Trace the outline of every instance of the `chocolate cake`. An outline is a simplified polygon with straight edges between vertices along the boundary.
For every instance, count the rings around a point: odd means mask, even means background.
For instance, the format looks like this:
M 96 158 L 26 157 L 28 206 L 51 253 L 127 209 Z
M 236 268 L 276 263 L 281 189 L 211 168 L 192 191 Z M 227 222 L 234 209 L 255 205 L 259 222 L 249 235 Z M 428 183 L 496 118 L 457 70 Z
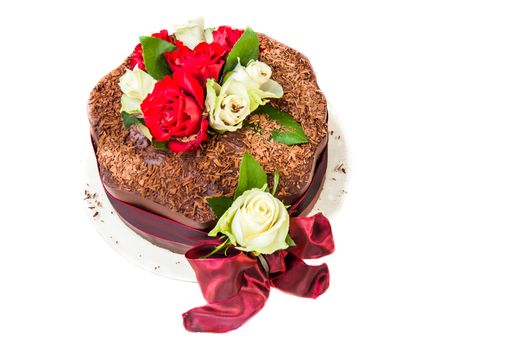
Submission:
M 217 218 L 205 198 L 232 195 L 236 187 L 240 160 L 244 152 L 248 152 L 260 163 L 271 179 L 274 171 L 279 170 L 280 180 L 277 195 L 286 204 L 292 204 L 302 196 L 312 181 L 317 161 L 327 145 L 327 107 L 325 97 L 318 87 L 314 71 L 307 58 L 293 49 L 263 34 L 259 34 L 260 53 L 259 60 L 266 63 L 272 68 L 273 78 L 284 88 L 283 98 L 270 101 L 272 105 L 288 113 L 301 125 L 310 142 L 291 146 L 270 140 L 271 131 L 280 129 L 280 125 L 263 114 L 252 114 L 241 129 L 225 133 L 210 133 L 207 140 L 193 153 L 176 154 L 155 149 L 134 126 L 126 130 L 120 115 L 120 99 L 122 94 L 118 85 L 119 79 L 129 66 L 129 59 L 100 80 L 91 93 L 88 108 L 92 137 L 102 181 L 107 191 L 117 199 L 197 229 L 209 229 L 214 226 Z

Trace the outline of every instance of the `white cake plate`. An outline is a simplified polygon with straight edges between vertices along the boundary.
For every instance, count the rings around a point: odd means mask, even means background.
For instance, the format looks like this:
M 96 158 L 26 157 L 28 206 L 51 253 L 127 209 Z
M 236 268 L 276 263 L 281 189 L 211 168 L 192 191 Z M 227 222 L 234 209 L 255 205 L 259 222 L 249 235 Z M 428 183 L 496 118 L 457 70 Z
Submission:
M 97 169 L 96 159 L 91 145 L 91 141 L 88 137 L 84 160 L 85 176 L 82 185 L 82 193 L 86 211 L 99 235 L 116 251 L 125 258 L 138 266 L 161 276 L 186 281 L 196 281 L 193 271 L 183 255 L 177 254 L 156 246 L 141 237 L 124 224 L 114 212 L 102 186 Z M 343 197 L 347 194 L 346 187 L 346 176 L 349 171 L 346 154 L 346 147 L 339 121 L 339 117 L 331 106 L 329 106 L 329 152 L 327 174 L 319 200 L 314 207 L 313 212 L 322 212 L 330 218 L 340 207 Z

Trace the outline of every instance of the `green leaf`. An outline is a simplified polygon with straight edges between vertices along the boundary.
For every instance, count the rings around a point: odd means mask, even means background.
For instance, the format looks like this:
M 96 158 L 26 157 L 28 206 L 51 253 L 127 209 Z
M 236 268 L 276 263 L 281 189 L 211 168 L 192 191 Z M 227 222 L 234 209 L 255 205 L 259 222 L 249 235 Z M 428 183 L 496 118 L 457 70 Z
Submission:
M 137 127 L 142 134 L 151 142 L 152 142 L 152 135 L 150 131 L 147 126 L 143 124 L 145 123 L 138 121 L 140 122 L 136 123 Z
M 163 53 L 172 51 L 177 48 L 169 42 L 158 38 L 146 36 L 141 36 L 140 41 L 142 46 L 144 61 L 147 72 L 156 80 L 160 80 L 167 75 L 171 74 L 171 71 Z
M 223 70 L 223 75 L 233 70 L 238 62 L 238 58 L 240 59 L 240 63 L 244 66 L 246 66 L 250 60 L 257 60 L 259 56 L 259 42 L 257 34 L 250 28 L 248 26 L 231 50 L 227 57 Z
M 134 115 L 128 113 L 122 110 L 121 114 L 125 128 L 128 130 L 130 126 L 135 124 L 141 133 L 151 142 L 153 141 L 152 139 L 152 135 L 150 131 L 146 126 L 144 122 L 144 119 L 140 118 L 138 118 Z
M 208 203 L 217 217 L 218 218 L 220 218 L 231 206 L 233 202 L 233 199 L 228 197 L 207 197 L 206 199 Z
M 288 233 L 285 240 L 286 244 L 288 244 L 289 247 L 293 247 L 297 245 L 296 244 L 292 238 L 289 233 Z
M 160 150 L 167 151 L 169 150 L 168 146 L 168 142 L 161 142 L 153 140 L 152 139 L 152 144 L 155 149 Z
M 210 231 L 209 230 L 208 236 L 215 237 L 220 233 L 226 236 L 232 244 L 236 244 L 236 239 L 234 235 L 231 231 L 232 225 L 232 221 L 237 211 L 235 210 L 231 210 L 232 206 L 227 209 L 228 210 L 223 213 L 219 219 L 215 227 Z
M 267 184 L 267 176 L 265 172 L 258 162 L 249 154 L 245 152 L 240 164 L 239 176 L 238 180 L 238 184 L 234 194 L 235 199 L 247 190 L 254 188 L 261 188 Z
M 280 175 L 279 174 L 278 170 L 275 170 L 273 180 L 273 188 L 271 194 L 274 196 L 276 192 L 279 182 Z
M 291 145 L 308 143 L 309 141 L 303 130 L 301 125 L 288 113 L 277 109 L 268 104 L 261 106 L 252 114 L 266 114 L 270 119 L 279 123 L 285 131 L 273 131 L 271 134 L 271 140 L 288 145 Z
M 122 111 L 121 114 L 125 128 L 128 129 L 129 129 L 131 125 L 141 123 L 139 119 L 140 118 L 135 117 L 135 116 L 124 111 Z
M 274 130 L 271 134 L 271 138 L 270 139 L 278 143 L 289 145 L 304 144 L 309 142 L 305 136 L 300 136 L 293 133 L 286 133 L 275 131 Z

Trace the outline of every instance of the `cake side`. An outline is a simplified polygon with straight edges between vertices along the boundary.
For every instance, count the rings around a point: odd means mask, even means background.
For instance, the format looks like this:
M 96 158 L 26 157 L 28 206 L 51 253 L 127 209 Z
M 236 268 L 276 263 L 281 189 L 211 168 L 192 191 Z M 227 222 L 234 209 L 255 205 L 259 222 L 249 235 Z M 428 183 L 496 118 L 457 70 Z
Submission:
M 306 57 L 294 50 L 264 35 L 260 35 L 260 60 L 272 67 L 274 77 L 284 88 L 284 97 L 271 103 L 291 114 L 302 126 L 309 140 L 307 144 L 289 146 L 269 140 L 270 132 L 280 127 L 263 115 L 253 115 L 248 120 L 248 126 L 236 131 L 223 134 L 212 133 L 194 154 L 170 154 L 155 150 L 136 135 L 132 129 L 125 130 L 119 113 L 121 92 L 117 84 L 127 65 L 127 61 L 101 80 L 90 94 L 89 114 L 93 137 L 97 150 L 97 158 L 103 182 L 109 191 L 118 198 L 153 211 L 193 227 L 202 229 L 211 227 L 216 219 L 204 197 L 231 195 L 236 187 L 240 159 L 245 151 L 253 155 L 260 163 L 268 174 L 272 174 L 276 169 L 281 173 L 278 197 L 290 204 L 301 196 L 311 181 L 316 160 L 327 141 L 327 108 L 325 99 L 317 84 L 314 71 Z

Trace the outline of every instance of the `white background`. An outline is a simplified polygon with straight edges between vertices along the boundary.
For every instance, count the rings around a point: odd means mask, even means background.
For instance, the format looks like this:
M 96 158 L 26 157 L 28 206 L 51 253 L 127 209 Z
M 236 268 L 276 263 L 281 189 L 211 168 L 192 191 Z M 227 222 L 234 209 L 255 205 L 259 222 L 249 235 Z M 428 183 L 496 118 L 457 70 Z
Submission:
M 527 349 L 527 12 L 523 1 L 368 1 L 295 3 L 284 1 L 127 1 L 119 4 L 110 0 L 102 2 L 19 1 L 1 4 L 0 99 L 1 145 L 0 344 L 1 349 L 94 349 L 273 348 L 310 349 Z M 132 51 L 138 37 L 203 14 L 211 25 L 250 26 L 306 53 L 316 69 L 321 87 L 343 120 L 350 161 L 349 193 L 340 212 L 332 217 L 338 252 L 326 259 L 332 271 L 331 289 L 316 301 L 292 297 L 273 289 L 266 307 L 242 328 L 226 335 L 192 334 L 183 330 L 180 313 L 204 302 L 196 285 L 159 277 L 129 263 L 107 246 L 93 228 L 81 205 L 82 150 L 88 131 L 85 102 L 93 85 Z

